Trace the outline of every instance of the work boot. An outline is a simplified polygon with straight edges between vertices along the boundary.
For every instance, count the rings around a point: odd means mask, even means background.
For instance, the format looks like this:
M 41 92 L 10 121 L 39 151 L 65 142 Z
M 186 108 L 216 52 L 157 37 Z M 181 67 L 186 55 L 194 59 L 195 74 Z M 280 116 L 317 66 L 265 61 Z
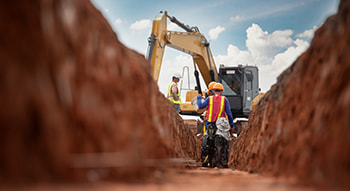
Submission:
M 222 168 L 223 167 L 222 158 L 222 153 L 223 147 L 221 146 L 217 146 L 216 149 L 217 149 L 216 154 L 216 164 L 218 168 Z
M 208 167 L 209 165 L 209 163 L 205 162 L 203 162 L 202 165 L 202 167 Z

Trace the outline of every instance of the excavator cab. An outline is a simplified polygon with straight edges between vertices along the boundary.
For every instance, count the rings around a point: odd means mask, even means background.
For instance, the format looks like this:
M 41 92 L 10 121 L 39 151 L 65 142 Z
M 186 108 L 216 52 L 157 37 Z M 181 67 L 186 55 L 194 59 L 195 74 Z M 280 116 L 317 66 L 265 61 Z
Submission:
M 222 84 L 224 88 L 223 95 L 229 99 L 230 105 L 232 113 L 235 117 L 248 117 L 250 111 L 252 100 L 259 94 L 258 79 L 258 68 L 255 66 L 244 66 L 240 65 L 237 67 L 225 67 L 221 66 L 219 69 L 219 80 Z

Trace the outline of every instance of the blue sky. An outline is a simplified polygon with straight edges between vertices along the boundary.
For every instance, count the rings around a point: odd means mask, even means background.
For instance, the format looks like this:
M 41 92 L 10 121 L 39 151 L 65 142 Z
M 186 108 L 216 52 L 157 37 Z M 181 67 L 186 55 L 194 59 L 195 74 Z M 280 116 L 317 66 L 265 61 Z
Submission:
M 335 14 L 340 0 L 215 0 L 179 0 L 175 1 L 157 0 L 148 1 L 136 0 L 92 0 L 93 4 L 101 11 L 115 31 L 120 41 L 127 46 L 145 55 L 147 51 L 148 44 L 147 40 L 150 34 L 152 21 L 159 11 L 168 11 L 169 16 L 174 16 L 185 24 L 198 27 L 200 31 L 210 42 L 211 49 L 217 66 L 221 64 L 228 66 L 235 66 L 239 64 L 247 65 L 255 65 L 259 67 L 259 84 L 264 93 L 275 83 L 279 74 L 291 64 L 303 52 L 307 49 L 312 39 L 314 31 L 331 15 Z M 192 88 L 194 85 L 192 57 L 169 47 L 165 51 L 164 58 L 158 85 L 162 93 L 166 94 L 171 74 L 182 71 L 183 65 L 191 68 L 189 78 L 185 76 L 182 80 L 185 85 L 189 79 Z M 169 23 L 167 29 L 177 31 L 184 31 Z M 186 92 L 181 92 L 183 99 Z

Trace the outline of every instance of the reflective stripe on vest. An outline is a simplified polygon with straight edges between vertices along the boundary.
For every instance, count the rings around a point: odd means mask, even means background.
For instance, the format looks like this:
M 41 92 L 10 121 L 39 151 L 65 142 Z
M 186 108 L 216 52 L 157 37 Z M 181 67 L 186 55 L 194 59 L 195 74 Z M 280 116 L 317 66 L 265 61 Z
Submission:
M 178 84 L 172 81 L 168 87 L 168 95 L 169 101 L 170 99 L 173 103 L 178 104 L 182 103 L 181 102 L 180 93 L 179 89 L 177 85 Z M 173 96 L 171 92 L 171 87 L 174 85 L 176 85 L 177 91 L 177 97 L 179 98 L 178 100 L 174 100 Z
M 223 116 L 221 115 L 223 110 L 224 110 L 225 101 L 225 97 L 222 96 L 221 101 L 220 107 L 220 111 L 218 115 L 219 117 Z
M 226 117 L 226 112 L 224 111 L 225 105 L 225 97 L 223 96 L 213 95 L 215 96 L 209 96 L 209 101 L 207 113 L 207 121 L 209 122 L 213 122 L 217 120 L 217 118 L 222 117 Z

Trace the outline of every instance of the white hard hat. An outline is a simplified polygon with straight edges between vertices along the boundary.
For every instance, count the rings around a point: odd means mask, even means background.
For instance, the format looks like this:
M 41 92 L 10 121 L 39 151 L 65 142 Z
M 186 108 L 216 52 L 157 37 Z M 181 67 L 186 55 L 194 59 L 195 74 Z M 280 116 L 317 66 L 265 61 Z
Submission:
M 180 79 L 181 79 L 181 75 L 179 73 L 175 73 L 174 75 L 173 73 L 173 77 Z

